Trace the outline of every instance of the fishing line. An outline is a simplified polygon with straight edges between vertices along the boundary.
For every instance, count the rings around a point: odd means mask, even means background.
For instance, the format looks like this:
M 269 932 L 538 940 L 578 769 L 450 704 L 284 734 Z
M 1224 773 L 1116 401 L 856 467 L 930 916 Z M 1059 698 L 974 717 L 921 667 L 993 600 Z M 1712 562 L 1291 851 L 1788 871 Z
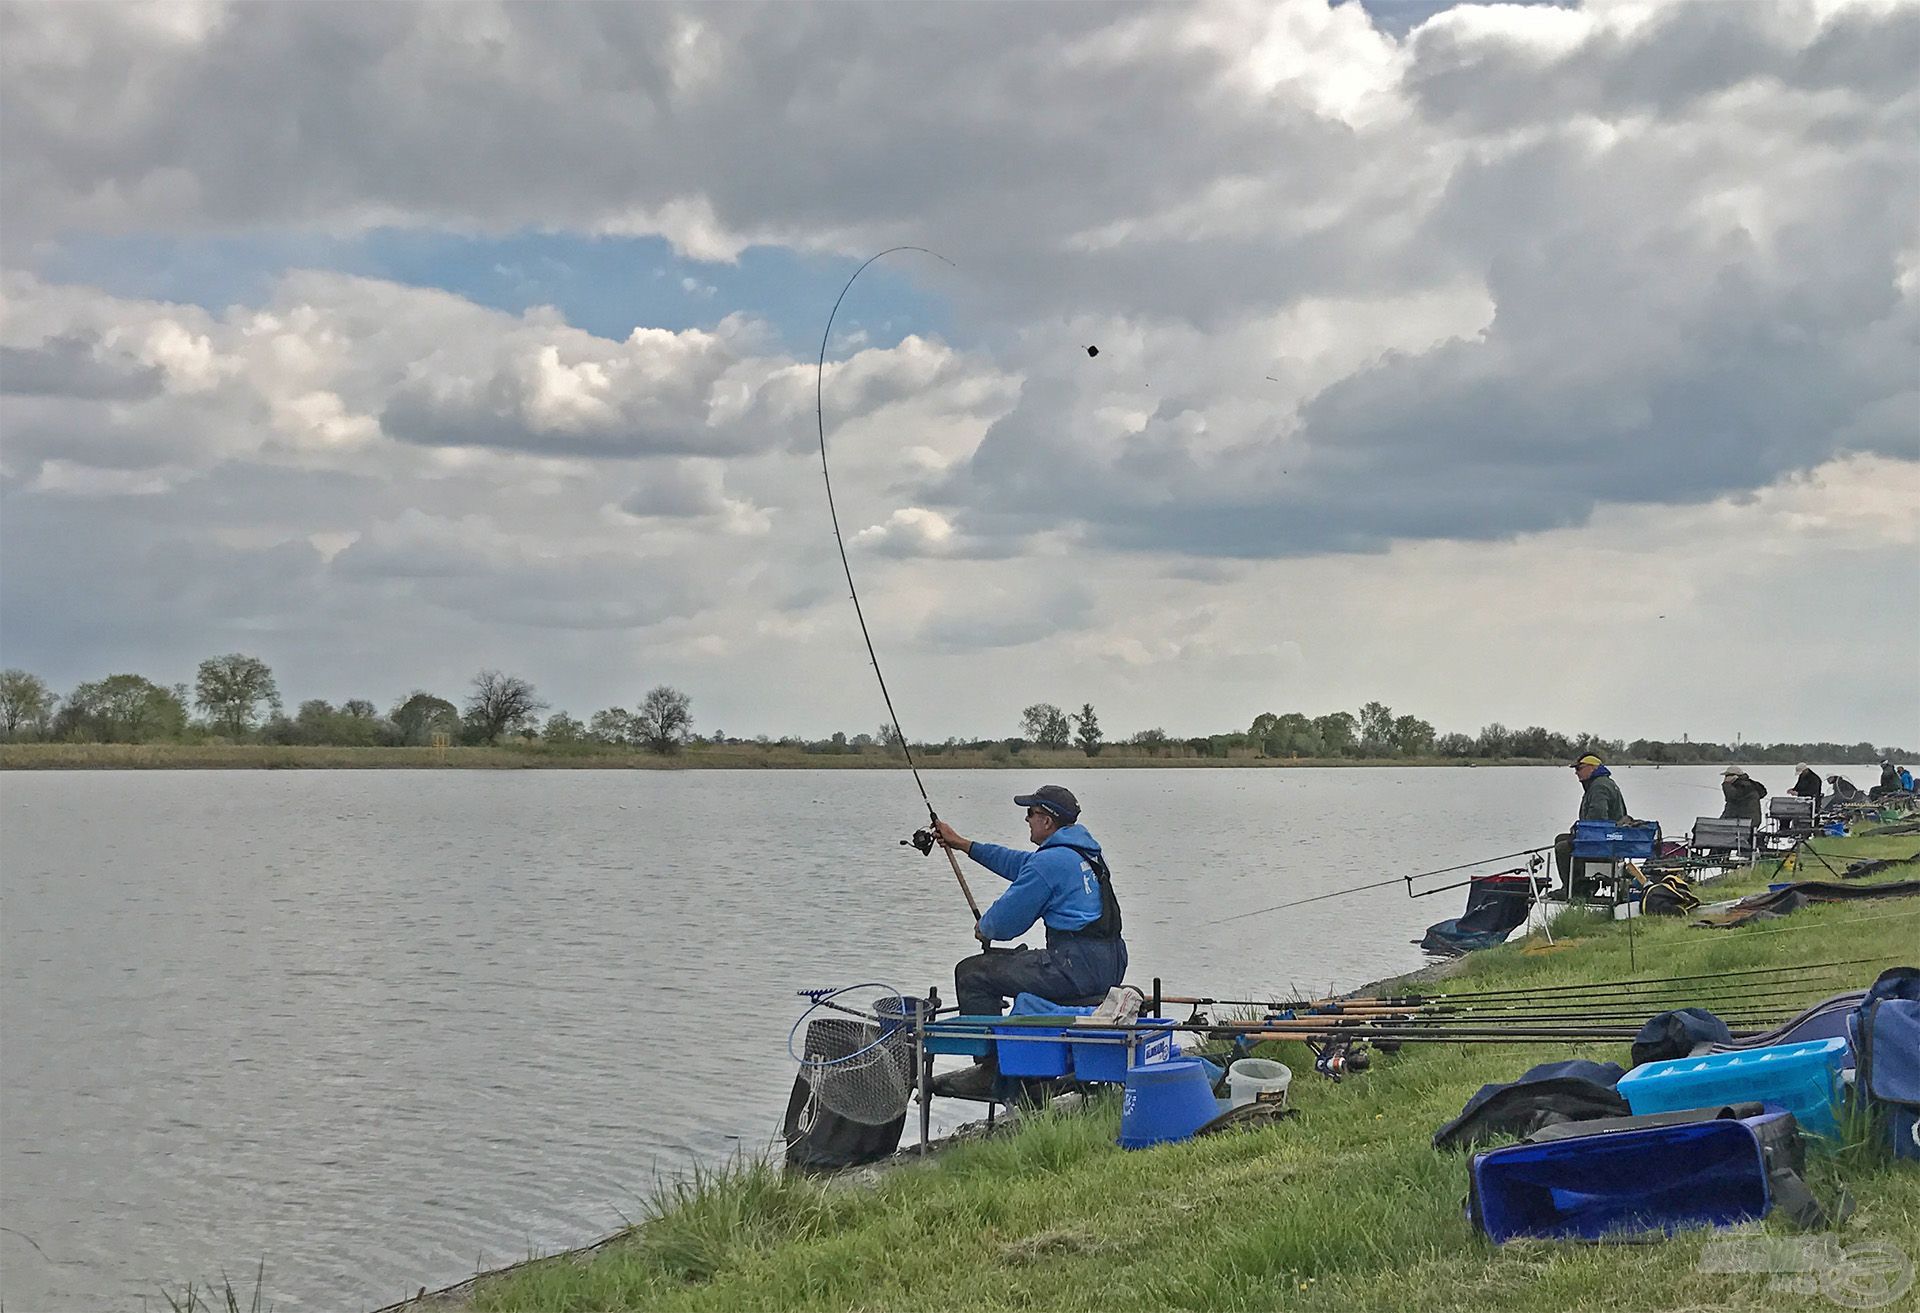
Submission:
M 901 245 L 881 251 L 863 262 L 846 281 L 828 316 L 818 354 L 816 376 L 816 420 L 823 477 L 834 536 L 865 646 L 881 692 L 895 739 L 900 746 L 932 823 L 939 820 L 921 777 L 886 684 L 855 585 L 834 498 L 827 453 L 823 400 L 824 363 L 832 329 L 839 307 L 861 274 L 881 257 L 905 250 L 926 254 L 952 267 L 952 260 L 921 246 Z M 944 850 L 977 924 L 981 911 L 950 849 Z
M 1217 925 L 1266 913 L 1405 882 L 1410 887 L 1412 881 L 1500 861 L 1550 850 L 1552 844 L 1520 851 L 1380 881 L 1346 888 L 1311 897 L 1225 917 L 1208 922 L 1209 925 Z

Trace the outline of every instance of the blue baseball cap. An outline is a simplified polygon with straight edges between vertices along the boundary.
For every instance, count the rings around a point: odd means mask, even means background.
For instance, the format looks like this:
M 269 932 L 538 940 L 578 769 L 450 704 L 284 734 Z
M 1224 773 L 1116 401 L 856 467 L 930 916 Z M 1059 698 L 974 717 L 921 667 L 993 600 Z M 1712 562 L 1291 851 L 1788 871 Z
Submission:
M 1077 799 L 1070 791 L 1061 786 L 1048 784 L 1042 786 L 1029 795 L 1016 796 L 1013 800 L 1016 806 L 1041 808 L 1061 820 L 1070 823 L 1077 819 L 1080 809 Z

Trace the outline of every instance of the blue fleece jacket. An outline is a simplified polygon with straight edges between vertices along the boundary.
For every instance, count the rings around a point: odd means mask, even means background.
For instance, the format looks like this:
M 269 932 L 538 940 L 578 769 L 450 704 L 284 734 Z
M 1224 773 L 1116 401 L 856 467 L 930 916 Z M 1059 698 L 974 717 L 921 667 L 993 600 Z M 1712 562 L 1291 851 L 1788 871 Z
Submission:
M 981 916 L 980 932 L 993 941 L 1007 941 L 1020 937 L 1038 920 L 1057 930 L 1079 930 L 1098 919 L 1101 911 L 1099 883 L 1090 864 L 1067 844 L 1099 852 L 1099 844 L 1084 827 L 1077 824 L 1060 829 L 1032 852 L 976 841 L 969 846 L 971 859 L 1012 883 Z

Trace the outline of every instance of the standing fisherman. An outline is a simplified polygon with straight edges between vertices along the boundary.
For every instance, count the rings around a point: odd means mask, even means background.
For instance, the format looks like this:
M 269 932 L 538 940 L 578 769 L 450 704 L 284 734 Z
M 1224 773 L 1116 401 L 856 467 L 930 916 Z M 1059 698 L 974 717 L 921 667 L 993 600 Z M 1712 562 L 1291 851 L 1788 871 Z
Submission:
M 1723 794 L 1725 801 L 1721 819 L 1748 819 L 1757 829 L 1762 819 L 1761 801 L 1768 796 L 1768 790 L 1752 778 L 1740 767 L 1728 766 L 1723 773 Z
M 1571 765 L 1584 791 L 1577 820 L 1600 820 L 1618 824 L 1630 820 L 1621 790 L 1598 755 L 1585 754 Z M 1559 892 L 1571 895 L 1572 888 L 1572 836 L 1570 831 L 1556 836 L 1554 847 L 1557 867 L 1563 887 Z
M 1128 952 L 1121 934 L 1121 912 L 1099 844 L 1078 821 L 1080 809 L 1074 794 L 1062 786 L 1046 785 L 1013 801 L 1025 809 L 1033 852 L 968 840 L 943 821 L 934 822 L 939 841 L 1011 882 L 980 918 L 975 934 L 984 950 L 957 963 L 955 970 L 957 1001 L 962 1015 L 999 1015 L 1007 999 L 1025 991 L 1056 1002 L 1103 995 L 1124 979 Z M 936 1091 L 956 1097 L 985 1097 L 995 1089 L 998 1065 L 991 1054 L 981 1064 L 941 1078 Z M 1037 920 L 1045 924 L 1046 948 L 992 948 L 993 941 L 1012 941 L 1028 931 Z
M 1797 778 L 1790 792 L 1795 795 L 1814 799 L 1814 810 L 1817 814 L 1820 809 L 1820 801 L 1824 791 L 1822 781 L 1818 774 L 1814 772 L 1809 764 L 1803 762 L 1797 765 Z

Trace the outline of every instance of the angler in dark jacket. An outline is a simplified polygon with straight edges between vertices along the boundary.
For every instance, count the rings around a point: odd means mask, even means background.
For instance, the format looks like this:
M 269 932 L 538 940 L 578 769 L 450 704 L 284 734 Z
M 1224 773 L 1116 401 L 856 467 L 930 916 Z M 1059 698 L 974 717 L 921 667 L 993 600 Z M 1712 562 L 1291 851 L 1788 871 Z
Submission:
M 1572 765 L 1584 790 L 1577 819 L 1624 823 L 1630 820 L 1622 794 L 1608 769 L 1597 755 L 1585 754 Z M 1571 831 L 1555 837 L 1556 862 L 1564 890 L 1571 889 L 1572 842 Z
M 1824 791 L 1821 779 L 1807 763 L 1800 763 L 1797 767 L 1797 776 L 1796 781 L 1790 792 L 1796 795 L 1813 799 L 1815 803 L 1815 811 L 1818 812 Z
M 1124 979 L 1128 958 L 1121 932 L 1121 913 L 1099 844 L 1078 821 L 1079 805 L 1070 790 L 1048 784 L 1013 801 L 1025 809 L 1033 852 L 968 840 L 943 821 L 935 825 L 942 845 L 962 852 L 1011 883 L 982 915 L 976 933 L 984 951 L 959 962 L 954 970 L 957 1001 L 963 1015 L 999 1015 L 1008 999 L 1025 991 L 1056 1002 L 1103 995 Z M 991 1058 L 975 1067 L 940 1078 L 936 1092 L 964 1097 L 982 1097 L 993 1088 L 998 1069 Z M 993 948 L 993 942 L 1017 939 L 1038 922 L 1045 926 L 1046 948 Z
M 1721 818 L 1749 820 L 1757 827 L 1762 821 L 1762 802 L 1768 795 L 1768 790 L 1738 766 L 1729 766 L 1723 773 L 1723 794 L 1725 801 Z

